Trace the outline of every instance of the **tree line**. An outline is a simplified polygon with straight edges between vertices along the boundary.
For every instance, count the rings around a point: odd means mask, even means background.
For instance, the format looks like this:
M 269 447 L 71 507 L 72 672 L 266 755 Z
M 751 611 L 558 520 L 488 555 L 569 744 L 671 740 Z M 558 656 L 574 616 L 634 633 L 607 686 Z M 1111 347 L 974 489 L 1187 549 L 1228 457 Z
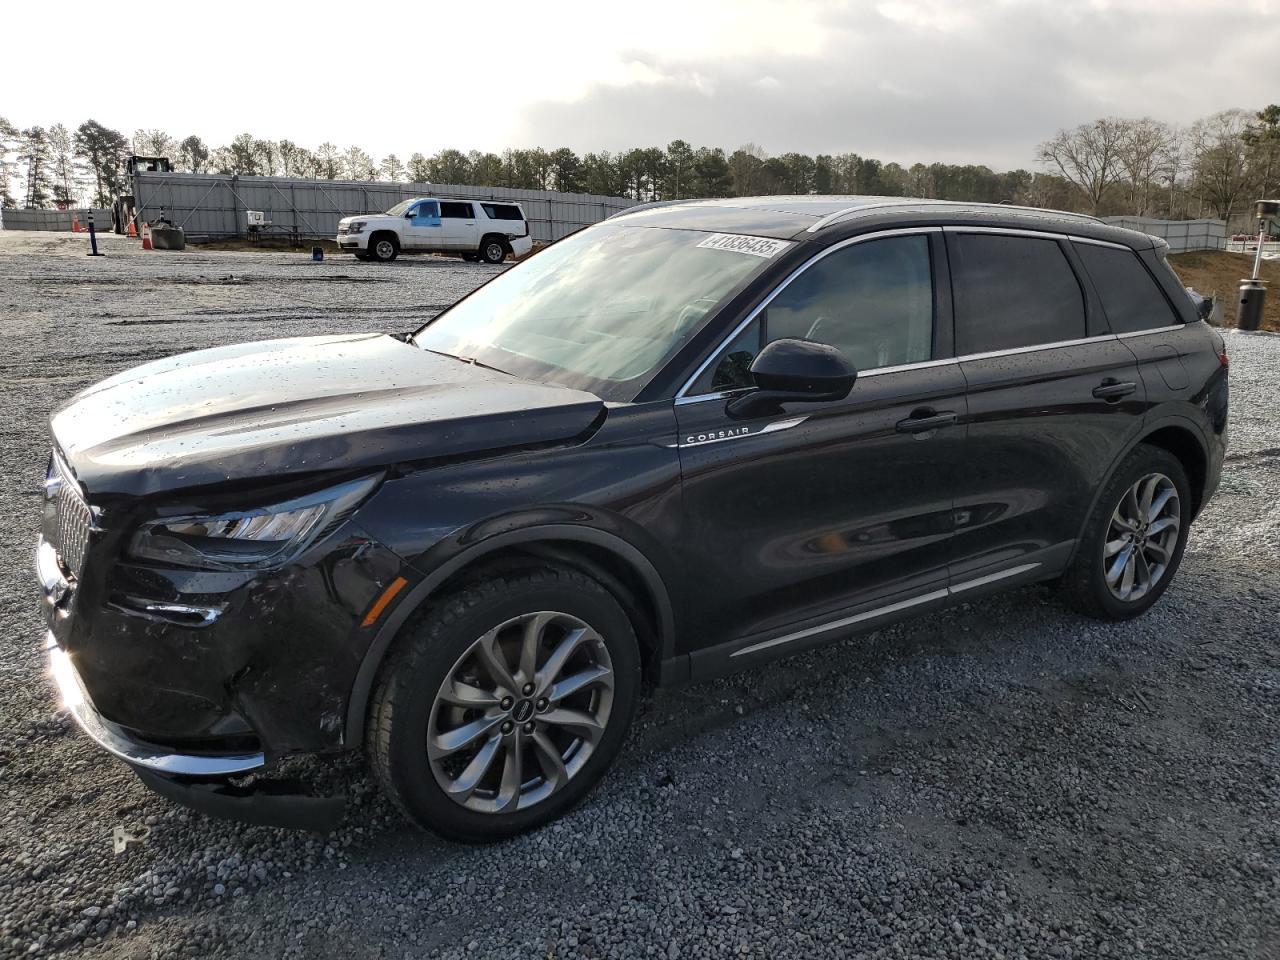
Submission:
M 444 148 L 430 155 L 414 152 L 405 162 L 392 153 L 379 161 L 362 148 L 325 142 L 314 148 L 241 134 L 224 146 L 211 147 L 197 134 L 178 139 L 159 129 L 138 129 L 131 137 L 89 119 L 73 130 L 61 124 L 19 129 L 0 116 L 0 199 L 4 206 L 46 207 L 56 203 L 105 205 L 127 189 L 122 159 L 130 155 L 167 156 L 178 171 L 370 181 L 378 180 L 521 188 L 625 196 L 638 200 L 783 194 L 861 194 L 1020 204 L 1109 215 L 1121 213 L 1175 219 L 1205 216 L 1229 219 L 1244 212 L 1252 198 L 1273 195 L 1280 177 L 1280 105 L 1258 111 L 1226 110 L 1182 128 L 1148 118 L 1106 118 L 1059 132 L 1038 147 L 1036 170 L 995 171 L 984 165 L 932 163 L 906 166 L 852 153 L 811 155 L 793 152 L 772 156 L 750 142 L 732 151 L 675 140 L 665 146 L 579 154 L 567 148 L 509 149 L 499 153 Z

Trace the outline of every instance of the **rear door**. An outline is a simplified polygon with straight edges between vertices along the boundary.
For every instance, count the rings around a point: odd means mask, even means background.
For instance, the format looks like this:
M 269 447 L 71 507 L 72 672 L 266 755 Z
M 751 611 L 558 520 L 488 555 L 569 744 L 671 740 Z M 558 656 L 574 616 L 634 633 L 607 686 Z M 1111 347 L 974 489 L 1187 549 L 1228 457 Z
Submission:
M 1072 243 L 1084 265 L 1112 329 L 1136 356 L 1147 393 L 1148 404 L 1152 406 L 1183 398 L 1192 380 L 1187 365 L 1207 362 L 1210 373 L 1218 358 L 1207 351 L 1205 337 L 1193 327 L 1191 333 L 1137 253 L 1127 247 L 1076 238 Z
M 440 203 L 445 249 L 474 251 L 478 248 L 480 239 L 474 204 L 469 201 L 454 201 L 444 200 Z
M 951 354 L 948 296 L 931 278 L 931 256 L 941 254 L 941 234 L 936 228 L 890 237 L 868 238 L 833 251 L 792 277 L 716 357 L 677 403 L 685 530 L 683 557 L 690 624 L 685 641 L 699 649 L 691 663 L 695 673 L 814 643 L 825 633 L 945 596 L 953 508 L 951 472 L 963 451 L 964 383 Z M 774 415 L 738 421 L 727 414 L 725 397 L 750 385 L 749 363 L 764 344 L 788 336 L 837 345 L 859 368 L 859 378 L 847 400 L 830 403 L 789 403 Z
M 952 570 L 952 586 L 1006 579 L 1035 579 L 1065 566 L 1097 491 L 1117 458 L 1136 437 L 1142 425 L 1145 390 L 1133 354 L 1110 331 L 1091 288 L 1080 280 L 1078 262 L 1067 238 L 1029 232 L 957 227 L 946 230 L 955 312 L 956 350 L 968 389 L 968 447 L 959 468 Z

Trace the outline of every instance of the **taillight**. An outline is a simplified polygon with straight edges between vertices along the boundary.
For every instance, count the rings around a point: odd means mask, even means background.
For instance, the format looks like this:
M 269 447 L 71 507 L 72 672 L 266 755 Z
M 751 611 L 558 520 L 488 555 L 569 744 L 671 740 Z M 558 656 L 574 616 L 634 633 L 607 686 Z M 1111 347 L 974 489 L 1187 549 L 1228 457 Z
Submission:
M 1221 367 L 1229 367 L 1229 358 L 1224 346 L 1219 352 L 1218 355 Z

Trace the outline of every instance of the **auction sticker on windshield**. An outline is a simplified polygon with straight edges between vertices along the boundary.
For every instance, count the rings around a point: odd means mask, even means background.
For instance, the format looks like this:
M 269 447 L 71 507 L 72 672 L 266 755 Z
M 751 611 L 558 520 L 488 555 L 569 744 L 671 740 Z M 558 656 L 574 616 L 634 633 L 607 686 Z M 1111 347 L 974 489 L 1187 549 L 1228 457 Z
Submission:
M 793 244 L 789 241 L 752 236 L 716 233 L 709 236 L 696 246 L 703 248 L 709 248 L 742 253 L 765 258 L 771 258 L 787 249 Z

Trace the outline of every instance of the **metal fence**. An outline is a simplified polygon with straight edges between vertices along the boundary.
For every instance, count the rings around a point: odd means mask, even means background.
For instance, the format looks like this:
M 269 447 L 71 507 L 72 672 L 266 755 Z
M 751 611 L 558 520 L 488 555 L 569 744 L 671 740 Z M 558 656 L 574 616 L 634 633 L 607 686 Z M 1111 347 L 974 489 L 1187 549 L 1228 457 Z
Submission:
M 1176 253 L 1192 251 L 1227 249 L 1226 221 L 1210 219 L 1190 220 L 1166 220 L 1129 216 L 1103 218 L 1106 223 L 1160 237 L 1168 242 L 1171 252 Z
M 27 209 L 6 208 L 0 215 L 0 222 L 6 230 L 15 230 L 69 231 L 72 227 L 73 218 L 78 219 L 82 226 L 86 224 L 89 210 L 85 208 L 61 210 Z M 104 233 L 110 231 L 112 222 L 110 209 L 94 209 L 95 229 Z
M 261 211 L 269 223 L 261 232 L 305 238 L 334 237 L 339 219 L 345 216 L 384 211 L 403 200 L 419 196 L 517 200 L 523 205 L 534 239 L 548 243 L 636 204 L 628 198 L 491 187 L 412 183 L 313 180 L 309 179 L 145 172 L 134 175 L 134 201 L 140 221 L 153 221 L 163 215 L 193 238 L 240 236 L 247 234 L 246 210 Z

